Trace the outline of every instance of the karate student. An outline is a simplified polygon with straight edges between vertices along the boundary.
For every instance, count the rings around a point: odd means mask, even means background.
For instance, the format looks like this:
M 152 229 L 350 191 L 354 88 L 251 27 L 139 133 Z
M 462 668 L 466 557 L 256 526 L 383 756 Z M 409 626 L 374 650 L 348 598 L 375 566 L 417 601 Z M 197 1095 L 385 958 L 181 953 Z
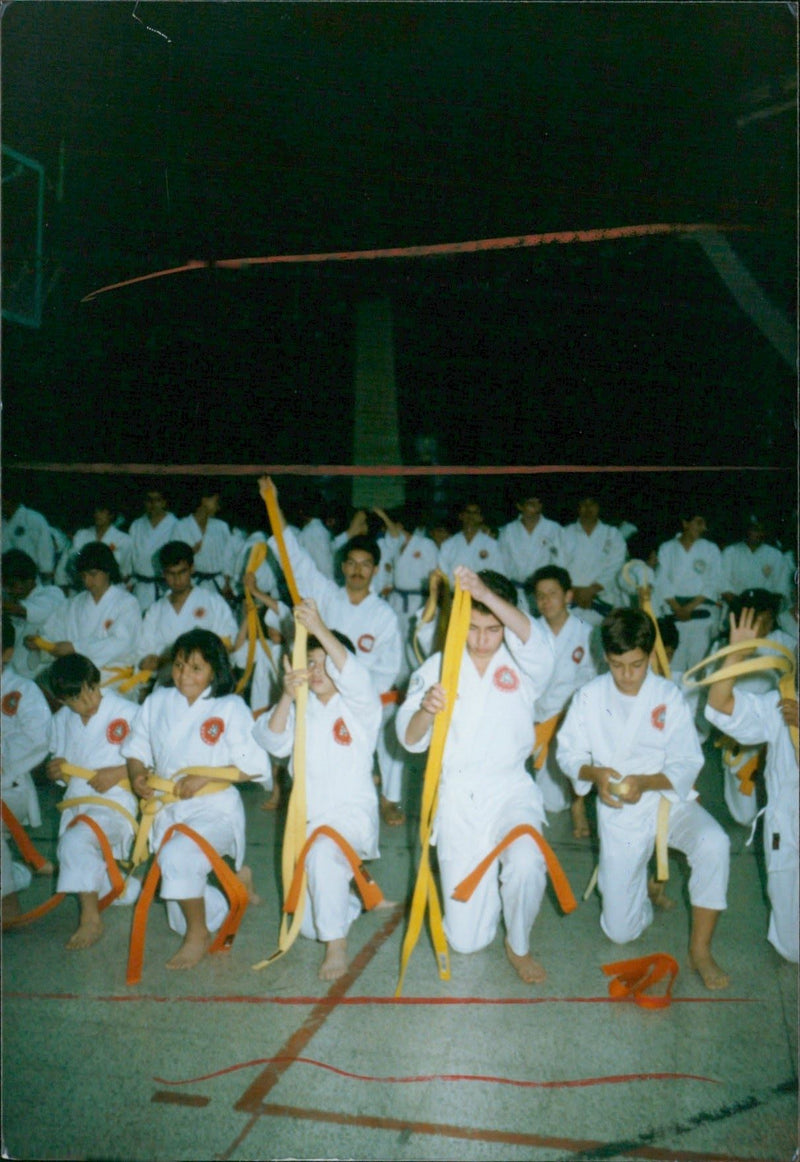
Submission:
M 134 793 L 147 800 L 156 794 L 147 781 L 148 769 L 162 778 L 177 779 L 178 802 L 164 805 L 155 816 L 148 841 L 161 866 L 161 896 L 166 901 L 169 926 L 184 938 L 180 949 L 166 964 L 177 971 L 192 968 L 206 955 L 212 934 L 221 926 L 229 907 L 222 893 L 206 882 L 212 865 L 194 841 L 180 833 L 174 834 L 162 848 L 162 839 L 172 823 L 183 823 L 199 833 L 222 856 L 231 856 L 243 882 L 250 888 L 251 876 L 243 864 L 245 848 L 245 816 L 240 794 L 232 784 L 213 794 L 197 795 L 213 779 L 196 774 L 179 775 L 186 767 L 238 767 L 238 783 L 254 780 L 270 786 L 269 766 L 265 753 L 252 738 L 253 717 L 244 701 L 233 693 L 234 683 L 226 648 L 216 635 L 205 629 L 194 629 L 180 636 L 173 645 L 171 686 L 157 688 L 143 703 L 122 749 Z
M 488 570 L 478 575 L 464 566 L 457 566 L 456 579 L 472 598 L 471 616 L 452 717 L 445 744 L 433 838 L 436 845 L 444 905 L 444 930 L 451 948 L 466 954 L 487 946 L 494 939 L 501 913 L 505 924 L 505 953 L 523 982 L 538 983 L 546 979 L 546 970 L 529 954 L 530 933 L 544 894 L 546 876 L 544 859 L 536 842 L 528 834 L 515 839 L 499 857 L 499 875 L 495 866 L 489 869 L 468 902 L 453 901 L 452 892 L 461 880 L 517 825 L 530 824 L 540 832 L 545 822 L 541 793 L 525 767 L 534 745 L 533 708 L 553 670 L 553 653 L 539 625 L 516 606 L 516 587 L 508 578 Z M 407 695 L 397 714 L 397 737 L 411 753 L 421 753 L 429 747 L 435 715 L 445 708 L 447 695 L 439 680 L 442 656 L 437 652 L 412 675 Z
M 50 659 L 38 651 L 31 651 L 24 644 L 25 638 L 41 634 L 43 626 L 52 612 L 67 600 L 59 586 L 42 584 L 38 580 L 37 568 L 33 558 L 20 549 L 8 549 L 2 556 L 3 612 L 9 615 L 15 631 L 15 645 L 12 666 L 23 676 L 33 678 L 49 664 Z
M 6 476 L 3 482 L 3 492 L 0 504 L 2 510 L 1 535 L 3 553 L 10 548 L 20 549 L 32 557 L 43 580 L 48 582 L 52 580 L 55 564 L 55 549 L 48 521 L 42 514 L 21 504 L 21 491 L 12 477 Z
M 722 585 L 721 556 L 719 548 L 702 535 L 708 530 L 705 517 L 696 512 L 692 514 L 687 508 L 687 515 L 681 517 L 682 532 L 660 546 L 653 595 L 653 606 L 656 611 L 674 615 L 679 633 L 679 646 L 675 656 L 675 667 L 682 671 L 688 670 L 707 655 L 710 644 L 717 632 L 719 624 L 718 601 Z
M 384 707 L 384 722 L 378 738 L 377 754 L 382 783 L 381 816 L 388 825 L 397 826 L 404 822 L 405 816 L 401 808 L 403 763 L 392 725 L 398 698 L 396 686 L 402 663 L 402 646 L 400 626 L 394 610 L 371 590 L 372 583 L 380 565 L 380 548 L 371 537 L 355 535 L 346 542 L 341 567 L 344 578 L 343 588 L 320 573 L 309 556 L 299 545 L 291 529 L 285 526 L 283 532 L 287 552 L 301 597 L 309 597 L 314 600 L 326 625 L 343 633 L 355 644 L 357 657 L 367 668 Z M 269 544 L 274 553 L 278 552 L 275 540 L 271 538 Z
M 481 506 L 476 500 L 470 499 L 463 505 L 458 516 L 461 526 L 461 531 L 450 537 L 440 546 L 439 559 L 439 567 L 448 577 L 452 585 L 456 566 L 465 565 L 474 571 L 481 570 L 491 570 L 502 574 L 505 566 L 505 561 L 497 540 L 487 532 Z
M 297 686 L 308 683 L 309 690 L 306 715 L 306 770 L 307 836 L 323 824 L 338 831 L 362 859 L 378 858 L 378 799 L 372 776 L 372 762 L 382 718 L 382 707 L 366 667 L 358 661 L 353 644 L 343 634 L 327 629 L 313 600 L 305 599 L 295 609 L 295 616 L 308 630 L 308 667 L 294 671 L 286 658 L 283 694 L 269 716 L 262 716 L 255 725 L 254 738 L 273 756 L 283 759 L 292 753 Z M 323 834 L 315 840 L 306 857 L 307 897 L 300 933 L 326 943 L 326 953 L 318 973 L 321 980 L 335 980 L 347 971 L 346 935 L 353 920 L 361 913 L 360 901 L 350 886 L 352 868 L 336 842 Z
M 527 606 L 527 595 L 524 587 L 529 578 L 541 567 L 560 564 L 561 525 L 543 516 L 543 504 L 537 492 L 523 488 L 518 491 L 516 506 L 519 516 L 501 528 L 498 537 L 498 544 L 504 560 L 504 573 L 518 586 L 518 600 L 520 605 Z
M 49 751 L 52 756 L 46 767 L 49 780 L 63 783 L 62 765 L 67 762 L 94 772 L 92 779 L 70 777 L 63 802 L 89 796 L 109 803 L 80 804 L 61 812 L 57 854 L 59 869 L 56 891 L 77 894 L 79 905 L 79 925 L 64 946 L 70 950 L 84 950 L 96 944 L 105 930 L 97 903 L 112 887 L 99 839 L 87 824 L 68 825 L 79 815 L 87 815 L 96 822 L 106 836 L 116 861 L 129 857 L 135 831 L 132 821 L 117 808 L 136 818 L 138 806 L 127 779 L 127 768 L 119 749 L 130 732 L 137 707 L 113 691 L 100 689 L 100 671 L 88 658 L 76 653 L 57 658 L 50 672 L 51 690 L 62 705 L 52 719 L 49 735 Z M 137 879 L 130 878 L 116 904 L 134 904 L 141 888 Z
M 580 795 L 597 787 L 597 817 L 600 845 L 598 887 L 602 897 L 601 928 L 617 944 L 635 940 L 653 921 L 653 906 L 648 891 L 647 865 L 655 845 L 657 817 L 661 795 L 669 799 L 668 844 L 686 854 L 690 868 L 689 892 L 692 908 L 688 961 L 709 989 L 727 988 L 730 979 L 712 957 L 711 942 L 720 912 L 725 909 L 729 866 L 729 840 L 722 828 L 698 803 L 693 784 L 704 762 L 688 705 L 673 683 L 654 674 L 650 668 L 656 628 L 646 613 L 635 609 L 615 609 L 602 623 L 601 636 L 609 671 L 577 691 L 558 735 L 557 759 Z
M 93 511 L 93 524 L 76 532 L 70 544 L 60 558 L 56 567 L 55 582 L 65 588 L 74 587 L 77 577 L 75 571 L 75 562 L 80 551 L 85 545 L 97 542 L 105 544 L 111 549 L 117 561 L 123 584 L 128 583 L 132 570 L 132 552 L 130 535 L 119 528 L 114 521 L 117 515 L 115 508 L 105 499 L 100 499 Z
M 534 572 L 530 584 L 533 596 L 541 615 L 540 627 L 549 643 L 555 659 L 553 672 L 535 707 L 535 721 L 538 728 L 562 716 L 574 692 L 597 675 L 591 647 L 592 627 L 570 611 L 573 595 L 569 572 L 556 565 L 545 565 Z M 577 794 L 557 764 L 555 742 L 552 737 L 549 742 L 544 742 L 546 756 L 542 762 L 538 754 L 535 759 L 536 777 L 546 811 L 557 812 L 570 808 L 574 838 L 584 838 L 590 835 L 583 796 Z M 537 740 L 544 732 L 537 729 Z
M 0 742 L 2 799 L 20 824 L 38 828 L 42 821 L 37 792 L 31 773 L 48 755 L 47 740 L 51 717 L 50 709 L 42 692 L 34 681 L 17 673 L 12 666 L 15 642 L 15 629 L 7 614 L 2 615 L 2 681 L 0 689 Z M 9 919 L 21 912 L 17 892 L 30 885 L 32 875 L 26 865 L 13 860 L 8 842 L 8 832 L 3 822 L 0 836 L 2 847 L 2 875 L 0 879 L 3 919 Z M 51 874 L 54 866 L 48 861 L 36 874 Z
M 207 629 L 228 642 L 231 649 L 237 634 L 236 620 L 228 603 L 215 591 L 193 585 L 194 555 L 190 545 L 180 541 L 170 541 L 160 550 L 159 557 L 161 572 L 169 592 L 150 606 L 143 619 L 138 645 L 140 655 L 139 668 L 156 671 L 168 662 L 172 645 L 179 636 L 193 628 Z
M 757 516 L 750 514 L 745 523 L 743 540 L 727 546 L 721 553 L 721 596 L 730 606 L 735 597 L 749 589 L 762 589 L 778 595 L 784 600 L 790 588 L 790 567 L 781 550 L 766 542 L 767 528 Z
M 414 616 L 422 606 L 427 596 L 429 574 L 438 567 L 439 552 L 436 545 L 409 510 L 393 510 L 391 515 L 381 508 L 374 508 L 374 512 L 383 520 L 386 531 L 380 543 L 382 556 L 386 553 L 391 562 L 393 584 L 386 598 L 399 619 L 404 650 L 401 679 L 407 678 L 410 672 L 410 627 Z
M 764 854 L 767 870 L 767 890 L 771 907 L 767 938 L 780 955 L 792 963 L 798 963 L 798 870 L 800 866 L 800 847 L 798 843 L 798 761 L 788 728 L 798 726 L 798 703 L 796 698 L 782 698 L 779 691 L 753 693 L 740 689 L 735 678 L 710 685 L 706 713 L 710 722 L 745 745 L 767 744 L 765 775 L 767 798 L 763 823 Z M 721 661 L 720 670 L 727 669 L 744 660 L 752 651 L 747 644 L 761 636 L 755 611 L 744 607 L 738 616 L 730 614 L 730 644 L 743 647 Z
M 126 667 L 134 664 L 141 621 L 138 603 L 120 584 L 119 567 L 111 550 L 105 544 L 94 543 L 84 546 L 75 562 L 85 590 L 56 607 L 44 624 L 41 635 L 53 644 L 52 654 L 55 658 L 78 652 L 89 657 L 101 672 L 104 680 L 114 680 L 114 667 Z M 29 648 L 37 648 L 30 638 L 25 641 Z
M 131 522 L 129 530 L 131 541 L 133 592 L 143 613 L 157 597 L 158 552 L 172 537 L 177 518 L 168 508 L 164 494 L 158 486 L 147 489 L 144 502 L 145 514 Z
M 216 591 L 227 599 L 231 597 L 230 575 L 232 567 L 231 555 L 231 532 L 227 523 L 217 517 L 221 504 L 220 492 L 210 484 L 201 490 L 198 505 L 190 515 L 178 521 L 170 539 L 183 541 L 191 546 L 195 555 L 195 580 L 202 587 Z
M 594 625 L 599 624 L 605 614 L 612 608 L 623 603 L 616 579 L 627 555 L 626 543 L 619 530 L 601 521 L 599 503 L 593 495 L 583 496 L 578 505 L 578 520 L 562 529 L 561 540 L 561 563 L 568 571 L 572 580 L 574 601 L 583 619 Z

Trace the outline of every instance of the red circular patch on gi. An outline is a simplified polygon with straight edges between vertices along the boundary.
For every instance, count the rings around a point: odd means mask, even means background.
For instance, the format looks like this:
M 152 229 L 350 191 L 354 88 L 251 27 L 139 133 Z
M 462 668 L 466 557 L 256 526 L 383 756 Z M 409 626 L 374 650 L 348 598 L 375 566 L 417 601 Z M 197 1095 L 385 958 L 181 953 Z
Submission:
M 194 612 L 195 618 L 200 619 L 204 617 L 206 613 L 205 607 L 198 607 Z
M 121 744 L 131 731 L 128 722 L 123 719 L 115 719 L 108 724 L 106 731 L 106 737 L 109 742 L 113 744 Z
M 204 721 L 200 727 L 200 733 L 202 741 L 208 745 L 215 745 L 223 734 L 225 729 L 225 723 L 221 718 L 213 717 Z
M 494 672 L 493 681 L 496 687 L 504 692 L 513 692 L 519 687 L 519 678 L 517 674 L 507 666 L 502 666 Z
M 579 646 L 572 652 L 572 659 L 576 664 L 580 663 L 584 656 L 585 652 L 583 646 Z
M 112 626 L 113 624 L 113 619 L 109 619 L 104 622 L 104 630 L 108 631 Z
M 371 652 L 374 646 L 375 640 L 374 635 L 368 634 L 363 634 L 358 638 L 357 645 L 358 649 L 366 653 Z
M 16 715 L 21 698 L 21 692 L 17 691 L 11 691 L 3 697 L 0 707 L 2 713 L 10 717 Z
M 343 719 L 340 716 L 333 725 L 333 733 L 334 741 L 341 745 L 351 745 L 352 738 Z
M 663 731 L 665 726 L 666 710 L 666 704 L 661 704 L 651 711 L 651 724 L 655 729 Z

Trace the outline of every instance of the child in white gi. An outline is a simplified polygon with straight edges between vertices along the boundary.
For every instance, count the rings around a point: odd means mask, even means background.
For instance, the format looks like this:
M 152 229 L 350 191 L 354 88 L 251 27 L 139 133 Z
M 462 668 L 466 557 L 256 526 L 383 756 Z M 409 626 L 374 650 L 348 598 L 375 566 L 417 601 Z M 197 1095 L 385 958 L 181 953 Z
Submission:
M 535 490 L 520 488 L 516 505 L 519 515 L 517 519 L 503 526 L 499 531 L 498 544 L 504 560 L 504 572 L 518 586 L 518 602 L 525 609 L 531 590 L 525 586 L 534 573 L 544 566 L 560 564 L 561 540 L 562 529 L 559 524 L 543 516 L 543 505 L 539 494 Z
M 106 544 L 114 554 L 120 569 L 122 582 L 127 585 L 132 571 L 132 552 L 130 535 L 119 528 L 115 522 L 117 514 L 115 509 L 107 499 L 98 500 L 93 512 L 93 525 L 77 530 L 71 542 L 60 556 L 55 573 L 55 583 L 61 586 L 74 589 L 77 578 L 75 571 L 75 563 L 80 550 L 87 544 L 98 542 Z
M 557 759 L 580 795 L 597 786 L 597 815 L 600 846 L 598 885 L 602 898 L 601 928 L 617 944 L 635 940 L 653 921 L 653 905 L 648 894 L 647 865 L 654 848 L 660 795 L 669 799 L 668 843 L 686 854 L 690 867 L 689 894 L 693 906 L 688 959 L 708 989 L 726 988 L 730 978 L 714 961 L 710 945 L 719 914 L 725 909 L 729 866 L 729 840 L 722 828 L 697 802 L 693 785 L 704 761 L 686 701 L 673 683 L 652 673 L 650 666 L 656 629 L 644 610 L 616 609 L 602 622 L 601 635 L 609 672 L 593 680 L 576 693 L 558 736 Z
M 253 736 L 273 756 L 284 759 L 292 753 L 295 711 L 294 703 L 297 687 L 307 682 L 310 690 L 306 715 L 306 769 L 307 835 L 324 823 L 339 832 L 363 859 L 378 858 L 378 797 L 372 777 L 372 761 L 382 716 L 381 704 L 367 670 L 356 658 L 353 645 L 343 634 L 326 628 L 313 601 L 306 599 L 295 610 L 295 616 L 308 630 L 308 668 L 294 671 L 285 659 L 284 691 L 270 715 L 258 719 Z M 317 838 L 306 856 L 307 894 L 301 933 L 326 943 L 326 954 L 319 971 L 320 980 L 335 980 L 347 971 L 346 938 L 350 926 L 361 910 L 359 900 L 349 886 L 353 871 L 337 843 L 325 835 Z
M 220 492 L 210 483 L 201 492 L 198 505 L 191 514 L 177 522 L 170 538 L 188 543 L 194 551 L 197 583 L 202 587 L 216 592 L 227 598 L 232 595 L 230 573 L 233 566 L 231 559 L 231 531 L 228 524 L 217 517 L 221 504 Z
M 41 826 L 41 816 L 37 792 L 31 773 L 47 756 L 47 738 L 51 717 L 50 709 L 42 692 L 33 680 L 20 675 L 10 666 L 14 653 L 15 631 L 8 615 L 4 614 L 2 620 L 2 682 L 0 690 L 0 743 L 2 763 L 2 799 L 21 825 Z M 2 850 L 2 875 L 0 879 L 3 919 L 10 919 L 21 912 L 17 892 L 30 885 L 32 874 L 26 865 L 13 860 L 8 841 L 8 833 L 4 822 L 0 838 Z M 54 866 L 48 861 L 36 874 L 51 874 Z
M 735 678 L 710 685 L 706 714 L 710 722 L 729 735 L 747 745 L 767 744 L 765 775 L 767 802 L 764 812 L 763 838 L 767 875 L 767 889 L 771 907 L 768 932 L 768 939 L 782 957 L 793 963 L 798 963 L 798 878 L 800 851 L 798 840 L 798 761 L 788 728 L 798 726 L 798 703 L 796 699 L 781 697 L 780 692 L 754 693 L 735 688 Z M 730 614 L 730 643 L 742 645 L 742 652 L 736 652 L 723 659 L 720 669 L 726 669 L 743 660 L 749 654 L 748 643 L 761 636 L 754 609 L 743 608 L 737 621 L 735 614 Z
M 2 556 L 3 612 L 11 617 L 15 632 L 14 669 L 25 677 L 33 678 L 50 663 L 50 657 L 37 650 L 29 650 L 24 643 L 26 638 L 39 635 L 44 624 L 52 612 L 67 600 L 59 586 L 39 584 L 36 563 L 28 554 L 19 549 L 8 549 Z
M 543 853 L 532 837 L 522 834 L 499 856 L 500 874 L 490 867 L 468 902 L 453 901 L 452 892 L 462 879 L 517 825 L 530 824 L 540 832 L 545 822 L 541 793 L 525 768 L 534 744 L 533 710 L 553 670 L 553 653 L 538 624 L 516 606 L 516 587 L 507 577 L 488 571 L 479 574 L 458 565 L 455 578 L 473 599 L 467 641 L 459 675 L 458 690 L 445 746 L 434 829 L 444 904 L 444 929 L 451 948 L 460 953 L 476 952 L 493 941 L 502 912 L 506 931 L 505 948 L 509 961 L 526 984 L 544 981 L 546 970 L 529 954 L 530 933 L 544 894 L 546 875 Z M 441 654 L 432 655 L 411 678 L 407 697 L 397 714 L 397 732 L 401 743 L 414 754 L 428 748 L 435 716 L 445 708 L 447 695 L 440 682 Z
M 706 518 L 687 509 L 687 515 L 681 518 L 682 532 L 660 546 L 653 595 L 653 605 L 656 613 L 674 614 L 679 634 L 679 647 L 675 657 L 676 668 L 682 671 L 689 669 L 705 657 L 719 626 L 719 597 L 722 586 L 721 555 L 719 548 L 703 536 L 707 529 Z
M 238 782 L 253 780 L 271 785 L 266 753 L 252 739 L 253 716 L 242 698 L 232 693 L 234 684 L 227 651 L 219 638 L 208 630 L 196 629 L 180 636 L 173 646 L 172 687 L 158 687 L 141 705 L 133 730 L 122 749 L 133 790 L 147 800 L 156 793 L 147 783 L 148 770 L 171 780 L 182 770 L 194 766 L 238 767 Z M 212 779 L 191 773 L 180 776 L 177 787 L 179 802 L 167 804 L 156 814 L 149 840 L 161 867 L 161 897 L 166 900 L 169 925 L 184 938 L 180 950 L 166 963 L 169 969 L 190 969 L 205 956 L 212 936 L 224 919 L 229 906 L 221 892 L 206 882 L 212 865 L 200 849 L 189 837 L 177 832 L 161 849 L 162 838 L 172 823 L 183 823 L 199 833 L 221 856 L 231 856 L 244 883 L 250 887 L 250 872 L 242 866 L 245 848 L 245 815 L 240 795 L 233 784 L 214 794 L 196 795 Z
M 103 924 L 98 906 L 99 898 L 111 891 L 111 882 L 98 838 L 89 826 L 78 824 L 70 828 L 69 823 L 81 813 L 95 820 L 106 836 L 115 859 L 124 860 L 129 856 L 134 837 L 134 824 L 113 805 L 117 804 L 135 819 L 138 805 L 127 781 L 127 769 L 119 749 L 130 732 L 137 707 L 116 693 L 100 689 L 100 672 L 90 660 L 77 653 L 58 658 L 49 673 L 52 693 L 64 706 L 53 716 L 49 736 L 48 779 L 63 783 L 61 765 L 66 762 L 94 771 L 92 779 L 73 777 L 68 780 L 64 801 L 89 796 L 109 801 L 108 807 L 95 803 L 62 810 L 57 853 L 59 865 L 57 891 L 78 894 L 80 924 L 65 945 L 68 950 L 84 950 L 95 944 L 103 935 Z M 125 893 L 114 903 L 133 904 L 139 893 L 139 881 L 129 878 Z
M 550 644 L 555 660 L 553 672 L 535 707 L 535 722 L 541 725 L 563 714 L 574 692 L 597 675 L 591 648 L 592 627 L 570 611 L 573 594 L 569 573 L 558 565 L 545 565 L 535 571 L 529 582 L 533 596 L 541 615 L 540 627 Z M 555 740 L 551 738 L 544 763 L 537 770 L 536 779 L 547 811 L 558 812 L 570 807 L 574 838 L 586 838 L 590 834 L 583 796 L 576 794 L 571 784 L 558 767 Z

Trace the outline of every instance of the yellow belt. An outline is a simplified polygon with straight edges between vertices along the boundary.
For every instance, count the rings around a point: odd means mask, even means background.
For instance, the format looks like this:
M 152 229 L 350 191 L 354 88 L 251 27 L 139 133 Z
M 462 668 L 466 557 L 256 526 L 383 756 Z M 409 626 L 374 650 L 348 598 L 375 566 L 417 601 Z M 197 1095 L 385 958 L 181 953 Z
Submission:
M 248 650 L 244 672 L 236 686 L 236 693 L 241 693 L 246 687 L 254 670 L 256 649 L 259 642 L 270 660 L 274 673 L 278 676 L 278 671 L 261 622 L 253 595 L 245 587 L 245 597 Z M 266 558 L 267 552 L 266 542 L 260 541 L 253 544 L 246 567 L 247 573 L 255 573 Z
M 239 770 L 235 767 L 215 767 L 198 765 L 181 769 L 170 780 L 149 772 L 146 782 L 157 794 L 150 798 L 141 798 L 139 802 L 141 814 L 132 857 L 132 864 L 135 868 L 147 858 L 148 840 L 155 816 L 166 805 L 180 801 L 177 786 L 180 779 L 187 775 L 196 775 L 214 780 L 196 792 L 196 796 L 218 793 L 226 789 L 232 783 L 239 782 Z
M 33 635 L 33 644 L 35 648 L 44 652 L 52 653 L 55 647 L 55 643 L 43 638 L 39 635 Z
M 655 630 L 656 638 L 654 648 L 655 657 L 653 667 L 654 672 L 666 678 L 670 678 L 670 668 L 665 649 L 651 601 L 651 589 L 649 585 L 637 586 L 631 572 L 632 566 L 640 564 L 647 568 L 646 563 L 639 560 L 634 559 L 626 562 L 622 570 L 622 575 L 629 587 L 636 588 L 639 596 L 640 608 L 646 613 L 653 623 Z
M 111 676 L 100 683 L 102 687 L 118 684 L 119 691 L 124 694 L 139 685 L 150 681 L 153 676 L 153 670 L 137 670 L 132 666 L 111 666 L 105 668 Z

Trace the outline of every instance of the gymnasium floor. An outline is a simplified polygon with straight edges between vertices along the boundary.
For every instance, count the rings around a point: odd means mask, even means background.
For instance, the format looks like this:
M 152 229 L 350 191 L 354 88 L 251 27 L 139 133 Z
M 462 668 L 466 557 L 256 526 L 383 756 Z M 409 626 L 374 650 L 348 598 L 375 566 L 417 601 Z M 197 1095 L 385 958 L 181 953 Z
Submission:
M 707 993 L 686 966 L 685 866 L 671 858 L 669 892 L 677 901 L 634 946 L 615 947 L 600 933 L 596 893 L 568 917 L 561 916 L 550 888 L 534 930 L 532 950 L 550 972 L 544 986 L 523 986 L 504 958 L 501 932 L 491 947 L 470 957 L 452 955 L 450 981 L 439 980 L 427 935 L 423 934 L 409 966 L 402 999 L 394 999 L 404 921 L 401 908 L 363 914 L 350 931 L 350 972 L 330 987 L 316 978 L 322 948 L 301 938 L 284 958 L 260 973 L 251 966 L 275 949 L 278 929 L 276 835 L 284 816 L 260 811 L 263 791 L 247 787 L 248 859 L 265 902 L 248 910 L 232 950 L 207 959 L 189 973 L 166 972 L 163 965 L 177 945 L 160 904 L 152 907 L 142 981 L 132 988 L 124 984 L 131 909 L 109 908 L 103 940 L 85 953 L 65 953 L 62 946 L 75 924 L 76 904 L 69 899 L 47 918 L 3 938 L 3 1157 L 171 1162 L 182 1159 L 585 1159 L 788 1160 L 797 1154 L 797 971 L 767 945 L 761 861 L 721 802 L 717 753 L 708 745 L 699 787 L 704 802 L 731 832 L 732 861 L 729 909 L 718 927 L 717 957 L 734 979 L 727 993 Z M 603 963 L 656 951 L 671 952 L 681 964 L 672 1006 L 659 1012 L 609 1000 Z M 416 819 L 403 828 L 382 828 L 382 858 L 371 868 L 387 899 L 406 899 L 413 880 Z M 567 816 L 555 816 L 547 833 L 579 898 L 593 871 L 592 843 L 573 840 Z M 33 838 L 44 855 L 53 855 L 57 821 L 52 788 L 41 788 L 44 822 Z M 28 907 L 48 895 L 50 884 L 37 879 L 22 899 Z M 418 799 L 418 772 L 408 779 L 408 803 Z

